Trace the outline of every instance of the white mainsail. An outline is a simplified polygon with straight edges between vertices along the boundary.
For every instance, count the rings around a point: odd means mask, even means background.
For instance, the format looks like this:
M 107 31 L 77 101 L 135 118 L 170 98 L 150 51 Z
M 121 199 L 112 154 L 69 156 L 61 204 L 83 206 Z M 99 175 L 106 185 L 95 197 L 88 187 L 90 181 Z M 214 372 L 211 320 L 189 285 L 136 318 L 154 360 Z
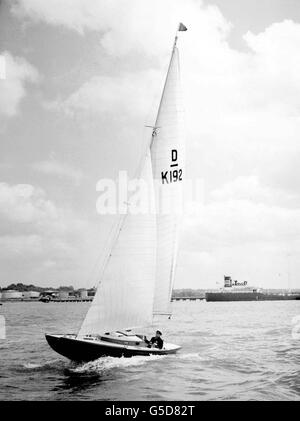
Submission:
M 148 185 L 148 197 L 155 205 L 155 212 L 148 211 L 142 214 L 136 214 L 128 213 L 123 217 L 113 245 L 111 249 L 93 301 L 80 329 L 79 335 L 95 334 L 139 326 L 146 326 L 152 322 L 153 314 L 169 314 L 171 295 L 175 272 L 179 224 L 182 207 L 182 186 L 184 174 L 184 146 L 183 113 L 181 102 L 178 51 L 176 46 L 177 36 L 176 36 L 166 80 L 152 137 L 152 141 L 145 158 L 140 177 Z M 187 30 L 181 23 L 178 30 Z
M 175 38 L 175 42 L 155 126 L 151 148 L 153 175 L 155 182 L 155 200 L 157 212 L 157 254 L 156 283 L 154 301 L 154 314 L 171 314 L 170 305 L 175 272 L 177 253 L 179 229 L 183 204 L 183 180 L 185 176 L 185 160 L 183 110 L 180 88 L 180 75 L 178 51 Z

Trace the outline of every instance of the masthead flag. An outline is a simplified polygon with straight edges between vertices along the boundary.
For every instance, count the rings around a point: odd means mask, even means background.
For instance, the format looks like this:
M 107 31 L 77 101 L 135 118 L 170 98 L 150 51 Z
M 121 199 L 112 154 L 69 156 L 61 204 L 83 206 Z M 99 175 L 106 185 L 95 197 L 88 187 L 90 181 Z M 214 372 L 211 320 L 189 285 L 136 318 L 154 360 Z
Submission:
M 179 26 L 178 31 L 187 31 L 187 27 L 182 23 L 180 23 Z

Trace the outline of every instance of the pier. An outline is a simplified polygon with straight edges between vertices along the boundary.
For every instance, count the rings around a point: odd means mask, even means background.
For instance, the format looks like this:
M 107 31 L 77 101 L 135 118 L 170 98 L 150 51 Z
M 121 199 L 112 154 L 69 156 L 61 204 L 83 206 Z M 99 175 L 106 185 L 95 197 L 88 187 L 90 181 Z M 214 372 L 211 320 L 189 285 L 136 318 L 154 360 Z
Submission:
M 82 298 L 80 297 L 76 297 L 72 298 L 51 298 L 50 300 L 32 299 L 20 299 L 16 298 L 8 299 L 0 299 L 0 303 L 8 303 L 27 302 L 25 303 L 39 302 L 50 303 L 48 302 L 62 303 L 69 302 L 67 303 L 74 302 L 78 303 L 83 302 L 92 302 L 93 298 L 93 297 Z
M 92 302 L 92 301 L 94 297 L 88 297 L 84 298 L 77 297 L 73 298 L 55 298 L 48 301 L 49 302 L 54 302 L 56 303 L 61 302 Z

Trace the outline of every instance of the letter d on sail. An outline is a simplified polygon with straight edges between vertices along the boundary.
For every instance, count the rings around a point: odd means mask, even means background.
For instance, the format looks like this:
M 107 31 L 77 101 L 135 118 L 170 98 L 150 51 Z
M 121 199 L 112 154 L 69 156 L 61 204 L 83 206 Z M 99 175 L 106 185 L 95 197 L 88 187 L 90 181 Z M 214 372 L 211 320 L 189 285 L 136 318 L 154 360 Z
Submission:
M 177 150 L 176 149 L 172 149 L 172 163 L 176 162 L 177 160 Z

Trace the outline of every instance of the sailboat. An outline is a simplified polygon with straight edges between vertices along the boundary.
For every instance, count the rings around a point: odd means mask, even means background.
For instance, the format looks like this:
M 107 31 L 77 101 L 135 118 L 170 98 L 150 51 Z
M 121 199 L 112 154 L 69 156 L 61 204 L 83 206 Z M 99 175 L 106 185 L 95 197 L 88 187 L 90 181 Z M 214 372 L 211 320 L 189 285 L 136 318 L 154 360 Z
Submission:
M 174 354 L 182 347 L 165 341 L 161 349 L 149 345 L 144 335 L 135 332 L 137 328 L 150 326 L 155 316 L 171 318 L 171 297 L 175 273 L 178 239 L 181 216 L 180 212 L 175 212 L 182 202 L 184 170 L 184 145 L 183 112 L 181 101 L 179 57 L 177 43 L 179 32 L 188 30 L 181 22 L 176 33 L 169 65 L 155 123 L 152 127 L 152 135 L 141 160 L 138 179 L 144 180 L 149 188 L 149 193 L 156 211 L 139 214 L 128 212 L 120 217 L 113 241 L 111 243 L 94 299 L 77 334 L 46 334 L 46 339 L 51 348 L 60 354 L 74 361 L 91 361 L 105 356 L 124 357 Z

